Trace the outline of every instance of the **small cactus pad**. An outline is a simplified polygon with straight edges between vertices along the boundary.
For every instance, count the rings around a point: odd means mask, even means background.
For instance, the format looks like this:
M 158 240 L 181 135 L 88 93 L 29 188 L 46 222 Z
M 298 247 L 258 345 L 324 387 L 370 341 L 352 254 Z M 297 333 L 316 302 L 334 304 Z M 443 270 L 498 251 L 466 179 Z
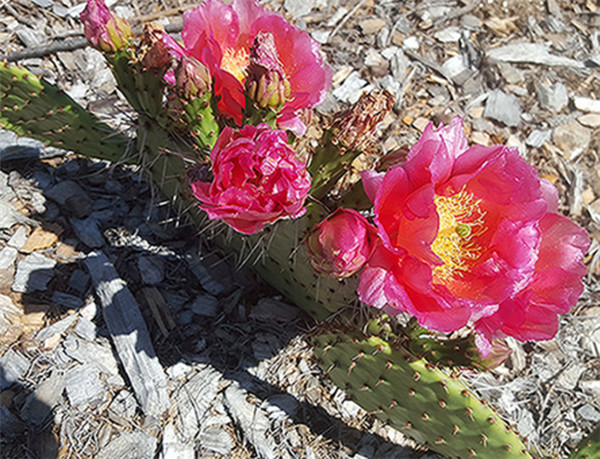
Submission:
M 531 457 L 517 435 L 508 429 L 498 415 L 482 402 L 458 379 L 433 366 L 423 359 L 415 359 L 402 347 L 391 347 L 388 342 L 377 336 L 366 336 L 359 332 L 344 333 L 338 332 L 314 337 L 315 354 L 321 367 L 338 387 L 342 388 L 352 400 L 384 422 L 432 449 L 449 457 L 524 458 Z
M 74 151 L 86 155 L 97 156 L 100 151 L 103 158 L 112 161 L 122 160 L 130 140 L 118 134 L 110 127 L 93 116 L 62 91 L 21 67 L 0 62 L 0 128 L 12 130 L 18 135 L 31 137 L 53 146 Z
M 598 426 L 590 435 L 582 440 L 571 454 L 568 459 L 595 459 L 600 458 L 600 426 Z

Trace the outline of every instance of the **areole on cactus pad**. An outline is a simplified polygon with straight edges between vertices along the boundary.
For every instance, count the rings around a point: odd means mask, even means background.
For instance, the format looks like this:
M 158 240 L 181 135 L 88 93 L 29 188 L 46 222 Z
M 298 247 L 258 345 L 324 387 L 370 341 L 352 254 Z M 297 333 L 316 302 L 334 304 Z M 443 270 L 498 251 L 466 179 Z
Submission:
M 293 140 L 306 129 L 302 117 L 323 100 L 331 82 L 331 70 L 324 63 L 317 43 L 307 34 L 253 0 L 235 0 L 230 4 L 209 0 L 184 15 L 183 45 L 156 26 L 147 26 L 143 38 L 122 35 L 125 27 L 100 0 L 90 0 L 82 18 L 88 39 L 105 54 L 122 92 L 140 114 L 138 136 L 139 155 L 126 157 L 130 161 L 141 160 L 168 197 L 185 203 L 190 219 L 201 228 L 220 228 L 204 233 L 224 250 L 255 261 L 254 269 L 273 286 L 320 321 L 314 336 L 315 355 L 329 377 L 360 405 L 394 427 L 437 451 L 454 456 L 516 457 L 529 455 L 519 438 L 466 387 L 454 365 L 487 368 L 507 357 L 506 349 L 496 339 L 508 335 L 522 340 L 551 338 L 556 331 L 557 314 L 569 311 L 581 293 L 582 261 L 590 240 L 582 229 L 557 213 L 557 193 L 514 150 L 502 146 L 469 148 L 459 118 L 437 130 L 430 125 L 406 157 L 385 158 L 380 164 L 394 164 L 389 170 L 362 172 L 362 183 L 342 184 L 357 157 L 375 146 L 377 124 L 392 110 L 393 98 L 385 92 L 363 96 L 356 105 L 332 117 L 314 151 L 296 151 Z M 61 145 L 88 156 L 119 160 L 115 151 L 125 150 L 129 141 L 98 121 L 62 93 L 23 70 L 0 63 L 0 89 L 7 94 L 0 116 L 1 126 L 57 144 L 66 125 L 75 126 L 81 141 L 68 136 Z M 394 314 L 407 311 L 424 327 L 443 332 L 476 332 L 482 353 L 493 351 L 485 362 L 475 350 L 473 336 L 436 339 L 436 334 L 418 327 L 388 329 L 382 316 L 370 323 L 355 312 L 360 300 Z M 54 119 L 48 114 L 63 110 L 65 116 Z M 230 226 L 209 224 L 207 216 Z M 103 142 L 108 148 L 100 150 L 93 144 Z

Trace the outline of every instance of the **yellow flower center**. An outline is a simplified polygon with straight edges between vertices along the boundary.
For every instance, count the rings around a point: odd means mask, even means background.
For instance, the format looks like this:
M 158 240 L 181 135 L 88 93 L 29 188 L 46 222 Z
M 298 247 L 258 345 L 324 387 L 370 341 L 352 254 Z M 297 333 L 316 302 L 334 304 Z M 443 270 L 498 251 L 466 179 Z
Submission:
M 462 277 L 463 273 L 469 269 L 470 263 L 480 257 L 483 250 L 476 242 L 476 238 L 484 233 L 487 229 L 484 225 L 485 212 L 480 209 L 480 200 L 475 199 L 472 194 L 467 192 L 463 189 L 458 193 L 449 197 L 443 196 L 435 196 L 434 201 L 439 217 L 439 230 L 436 238 L 431 246 L 432 250 L 445 263 L 433 269 L 434 282 L 444 283 L 450 280 L 455 276 Z
M 221 68 L 230 73 L 239 81 L 243 82 L 247 75 L 247 67 L 249 63 L 249 51 L 242 49 L 235 50 L 228 47 L 224 52 L 221 64 Z

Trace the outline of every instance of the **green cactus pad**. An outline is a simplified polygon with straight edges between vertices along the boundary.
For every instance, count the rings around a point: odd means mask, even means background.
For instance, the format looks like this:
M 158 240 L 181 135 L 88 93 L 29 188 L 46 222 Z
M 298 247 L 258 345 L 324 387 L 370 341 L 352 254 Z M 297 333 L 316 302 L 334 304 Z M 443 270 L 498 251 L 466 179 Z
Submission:
M 213 109 L 211 105 L 211 94 L 206 94 L 191 100 L 183 101 L 184 105 L 183 111 L 188 130 L 191 134 L 197 146 L 204 150 L 210 151 L 214 145 L 219 135 L 219 127 L 215 119 Z
M 455 376 L 451 376 L 422 359 L 416 359 L 401 346 L 392 346 L 381 337 L 364 335 L 359 332 L 346 333 L 338 331 L 314 337 L 315 353 L 321 367 L 338 387 L 342 388 L 352 400 L 384 422 L 432 449 L 449 457 L 518 458 L 531 457 L 517 435 L 508 429 L 498 415 L 482 402 Z
M 568 459 L 595 459 L 600 458 L 600 426 L 598 426 L 590 435 L 582 440 L 571 454 Z
M 97 156 L 101 154 L 103 158 L 115 162 L 123 159 L 131 139 L 118 135 L 113 129 L 93 116 L 62 91 L 21 67 L 0 62 L 0 128 L 11 130 L 19 135 L 34 138 L 55 147 L 71 150 L 89 156 Z

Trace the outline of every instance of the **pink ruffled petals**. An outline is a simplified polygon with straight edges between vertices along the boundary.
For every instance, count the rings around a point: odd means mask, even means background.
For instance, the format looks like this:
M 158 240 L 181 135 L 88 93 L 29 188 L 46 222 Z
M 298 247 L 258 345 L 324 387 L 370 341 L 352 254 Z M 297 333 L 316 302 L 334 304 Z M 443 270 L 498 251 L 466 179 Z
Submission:
M 550 338 L 557 332 L 558 314 L 567 312 L 574 305 L 582 291 L 581 277 L 586 273 L 581 261 L 589 246 L 589 237 L 585 231 L 569 220 L 556 214 L 558 195 L 553 186 L 540 178 L 536 170 L 522 159 L 516 150 L 502 146 L 467 146 L 458 118 L 447 127 L 434 130 L 430 124 L 410 151 L 403 164 L 393 167 L 385 173 L 362 172 L 363 186 L 374 207 L 374 218 L 381 244 L 362 272 L 359 288 L 360 300 L 378 307 L 392 307 L 415 316 L 421 325 L 438 331 L 451 332 L 471 322 L 478 333 L 477 343 L 484 354 L 489 352 L 493 339 L 509 335 L 521 340 Z
M 549 212 L 539 221 L 539 229 L 541 236 L 539 251 L 533 274 L 529 283 L 522 288 L 515 296 L 501 303 L 497 312 L 491 316 L 478 320 L 475 324 L 476 330 L 490 339 L 497 336 L 508 335 L 523 341 L 550 339 L 556 334 L 558 327 L 558 314 L 567 313 L 576 303 L 583 290 L 581 279 L 585 274 L 586 270 L 582 260 L 589 247 L 590 239 L 585 231 L 565 217 Z
M 259 231 L 266 225 L 282 218 L 297 218 L 305 213 L 304 202 L 308 194 L 311 183 L 305 164 L 296 158 L 294 150 L 288 145 L 286 132 L 275 130 L 265 124 L 257 126 L 248 125 L 238 131 L 228 127 L 223 130 L 211 152 L 212 169 L 214 177 L 211 183 L 198 181 L 191 184 L 195 196 L 200 202 L 200 208 L 206 211 L 210 219 L 220 219 L 241 233 L 252 234 Z

